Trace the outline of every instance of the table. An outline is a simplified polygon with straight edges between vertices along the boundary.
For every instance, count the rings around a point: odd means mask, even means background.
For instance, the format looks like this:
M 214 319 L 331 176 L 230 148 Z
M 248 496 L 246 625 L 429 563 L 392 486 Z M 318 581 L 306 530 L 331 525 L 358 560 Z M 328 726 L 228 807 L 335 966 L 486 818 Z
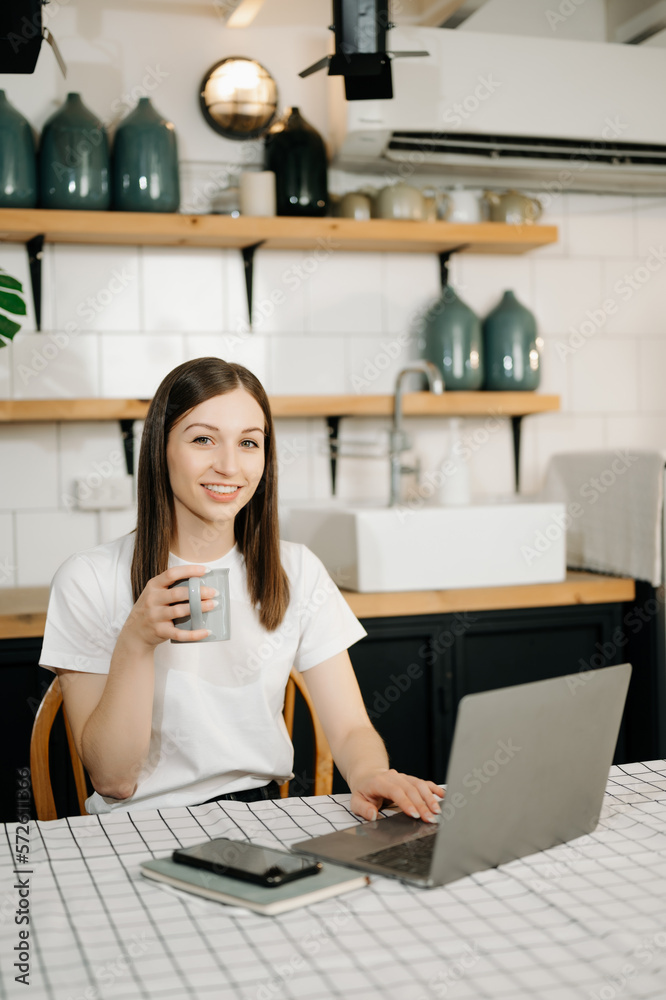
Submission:
M 215 997 L 221 1000 L 270 1000 L 274 998 L 424 1000 L 441 997 L 511 1000 L 604 1000 L 666 997 L 666 760 L 612 767 L 598 830 L 575 841 L 430 891 L 375 877 L 369 887 L 272 918 L 163 889 L 140 876 L 138 862 L 216 836 L 246 837 L 284 847 L 304 837 L 353 824 L 348 795 L 244 803 L 232 802 L 31 823 L 29 863 L 14 861 L 20 832 L 14 823 L 0 829 L 0 996 L 58 1000 L 124 1000 Z M 13 979 L 20 930 L 29 929 L 29 990 Z M 30 925 L 15 925 L 15 911 L 24 909 L 16 879 L 27 880 Z

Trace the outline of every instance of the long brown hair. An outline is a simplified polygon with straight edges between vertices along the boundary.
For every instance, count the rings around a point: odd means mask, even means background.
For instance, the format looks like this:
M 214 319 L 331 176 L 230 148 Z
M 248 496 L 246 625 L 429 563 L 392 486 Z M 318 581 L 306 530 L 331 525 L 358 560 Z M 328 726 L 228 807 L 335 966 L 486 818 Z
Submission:
M 263 475 L 253 497 L 237 514 L 234 523 L 235 539 L 245 560 L 249 595 L 259 613 L 260 622 L 268 630 L 275 630 L 283 619 L 289 600 L 289 582 L 280 560 L 277 500 L 277 467 L 273 424 L 268 398 L 259 380 L 245 367 L 213 357 L 207 357 L 189 361 L 177 367 L 167 375 L 158 388 L 149 408 L 145 423 L 140 454 L 137 489 L 138 501 L 136 539 L 131 571 L 133 599 L 137 600 L 149 580 L 167 570 L 170 545 L 175 525 L 174 500 L 167 467 L 166 448 L 170 429 L 185 413 L 206 400 L 242 387 L 257 401 L 263 411 L 265 423 L 265 463 Z

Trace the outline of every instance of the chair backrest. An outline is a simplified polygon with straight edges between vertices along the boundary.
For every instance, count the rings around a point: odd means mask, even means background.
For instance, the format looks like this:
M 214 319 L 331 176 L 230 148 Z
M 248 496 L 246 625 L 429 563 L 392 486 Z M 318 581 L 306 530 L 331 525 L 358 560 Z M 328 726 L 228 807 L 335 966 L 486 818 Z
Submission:
M 45 694 L 36 715 L 31 735 L 30 756 L 31 775 L 35 807 L 38 820 L 52 820 L 58 818 L 51 784 L 49 761 L 49 744 L 52 727 L 57 714 L 63 702 L 59 678 L 55 677 Z M 312 700 L 300 673 L 292 669 L 285 693 L 284 716 L 287 729 L 291 739 L 293 728 L 296 688 L 303 698 L 310 713 L 315 749 L 313 795 L 331 794 L 333 781 L 333 758 L 323 730 L 316 714 Z M 84 767 L 78 755 L 66 713 L 62 711 L 65 725 L 80 814 L 86 816 L 85 801 L 88 796 Z M 285 798 L 288 794 L 289 782 L 285 782 L 280 788 L 280 795 Z
M 49 745 L 52 726 L 63 701 L 59 679 L 57 675 L 46 692 L 38 709 L 33 726 L 30 747 L 30 760 L 33 795 L 38 820 L 52 820 L 58 818 L 51 784 L 49 761 Z M 79 807 L 81 815 L 86 815 L 85 801 L 88 796 L 84 767 L 78 755 L 66 713 L 63 710 L 63 715 Z
M 318 718 L 310 695 L 300 672 L 292 668 L 285 692 L 284 715 L 286 725 L 290 738 L 293 736 L 293 730 L 296 688 L 303 698 L 309 711 L 313 734 L 315 753 L 313 795 L 320 795 L 331 794 L 333 783 L 333 757 L 327 740 L 320 722 Z M 280 786 L 280 797 L 288 797 L 289 781 Z

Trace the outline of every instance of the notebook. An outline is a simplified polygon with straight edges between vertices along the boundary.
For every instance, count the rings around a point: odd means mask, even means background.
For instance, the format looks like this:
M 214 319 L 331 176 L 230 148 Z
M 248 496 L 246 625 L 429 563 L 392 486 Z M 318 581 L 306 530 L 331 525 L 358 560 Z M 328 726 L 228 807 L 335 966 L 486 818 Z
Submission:
M 140 868 L 143 876 L 185 891 L 219 902 L 244 907 L 261 914 L 270 916 L 315 903 L 366 886 L 369 882 L 368 876 L 338 865 L 326 863 L 318 874 L 270 888 L 181 864 L 165 858 L 141 863 Z
M 360 824 L 291 845 L 292 851 L 427 887 L 436 886 L 569 841 L 596 828 L 617 740 L 632 668 L 629 663 L 464 696 L 459 704 L 448 770 L 446 794 L 437 827 L 401 814 Z

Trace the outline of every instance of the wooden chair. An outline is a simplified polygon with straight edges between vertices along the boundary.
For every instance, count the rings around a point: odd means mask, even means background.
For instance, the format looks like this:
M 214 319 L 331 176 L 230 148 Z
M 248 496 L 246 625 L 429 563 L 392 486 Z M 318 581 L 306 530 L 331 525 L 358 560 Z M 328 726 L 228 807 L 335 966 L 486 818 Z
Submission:
M 55 677 L 45 694 L 36 715 L 31 736 L 30 753 L 31 776 L 36 813 L 39 820 L 58 819 L 51 784 L 49 761 L 49 743 L 52 726 L 63 701 L 59 678 Z M 321 725 L 316 715 L 311 698 L 300 673 L 292 669 L 285 693 L 284 716 L 290 739 L 293 733 L 296 688 L 304 699 L 310 714 L 315 746 L 314 795 L 331 794 L 333 775 L 333 758 Z M 65 725 L 80 814 L 86 816 L 85 801 L 88 796 L 84 767 L 78 755 L 66 713 L 63 711 Z M 288 796 L 289 781 L 280 786 L 280 797 Z
M 46 692 L 38 709 L 33 726 L 30 747 L 30 761 L 33 796 L 38 820 L 51 820 L 58 819 L 51 784 L 49 761 L 49 744 L 52 727 L 58 712 L 63 702 L 59 679 L 57 675 Z M 81 815 L 86 815 L 85 801 L 88 796 L 84 767 L 78 755 L 66 713 L 63 710 L 63 715 L 80 812 Z
M 300 672 L 292 668 L 286 689 L 283 713 L 288 733 L 292 739 L 293 730 L 296 688 L 303 698 L 309 711 L 313 734 L 315 754 L 314 769 L 314 784 L 312 794 L 317 795 L 331 794 L 333 782 L 333 757 L 327 740 L 320 722 L 316 714 L 313 702 Z M 289 781 L 280 786 L 280 797 L 288 797 Z

